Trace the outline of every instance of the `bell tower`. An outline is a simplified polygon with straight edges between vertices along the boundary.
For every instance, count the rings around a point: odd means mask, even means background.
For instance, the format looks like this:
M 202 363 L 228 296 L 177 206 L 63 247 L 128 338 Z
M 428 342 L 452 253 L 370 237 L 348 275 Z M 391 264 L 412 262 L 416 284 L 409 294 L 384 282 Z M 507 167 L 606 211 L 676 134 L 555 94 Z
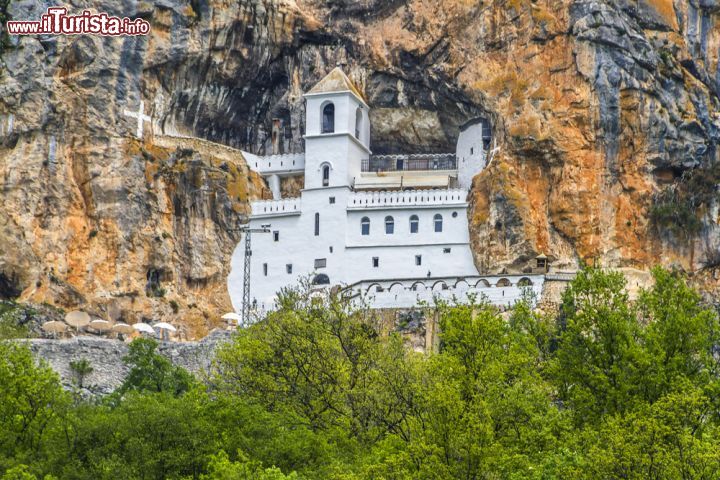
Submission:
M 369 159 L 370 148 L 369 108 L 365 102 L 361 93 L 340 68 L 335 68 L 303 96 L 306 100 L 305 153 L 305 189 L 352 186 L 355 179 L 360 176 L 362 161 Z

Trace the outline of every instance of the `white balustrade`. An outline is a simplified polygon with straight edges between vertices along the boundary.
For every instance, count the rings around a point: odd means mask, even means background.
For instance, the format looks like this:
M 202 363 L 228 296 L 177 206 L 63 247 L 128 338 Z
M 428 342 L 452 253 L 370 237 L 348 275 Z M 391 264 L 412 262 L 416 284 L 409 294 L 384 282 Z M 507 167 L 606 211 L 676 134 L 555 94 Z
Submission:
M 261 174 L 278 173 L 295 173 L 304 171 L 305 163 L 305 153 L 299 153 L 263 156 L 259 156 L 247 152 L 243 152 L 249 167 L 253 170 Z
M 451 205 L 455 204 L 460 205 L 465 204 L 467 199 L 467 191 L 463 189 L 434 189 L 430 190 L 398 191 L 379 191 L 355 192 L 348 197 L 348 209 L 359 208 L 416 206 L 423 205 Z
M 260 200 L 251 202 L 252 216 L 259 216 L 283 214 L 301 214 L 301 203 L 300 198 L 287 198 L 289 199 L 273 200 Z

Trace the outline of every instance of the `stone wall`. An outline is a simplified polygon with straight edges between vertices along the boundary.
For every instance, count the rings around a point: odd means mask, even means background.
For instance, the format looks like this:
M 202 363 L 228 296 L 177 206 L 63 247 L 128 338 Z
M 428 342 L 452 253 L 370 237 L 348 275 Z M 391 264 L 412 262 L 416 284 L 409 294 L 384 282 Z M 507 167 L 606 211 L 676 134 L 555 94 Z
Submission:
M 28 341 L 33 352 L 37 358 L 46 361 L 60 376 L 64 385 L 69 387 L 74 385 L 74 376 L 70 366 L 70 362 L 87 359 L 94 370 L 83 381 L 84 386 L 91 394 L 107 395 L 121 385 L 129 370 L 122 360 L 128 351 L 128 345 L 122 341 L 90 336 L 80 336 L 69 339 L 56 340 L 50 339 L 32 339 Z M 209 369 L 216 348 L 231 338 L 231 332 L 222 330 L 213 330 L 208 336 L 197 342 L 159 342 L 158 352 L 171 360 L 173 364 L 184 368 L 202 378 Z

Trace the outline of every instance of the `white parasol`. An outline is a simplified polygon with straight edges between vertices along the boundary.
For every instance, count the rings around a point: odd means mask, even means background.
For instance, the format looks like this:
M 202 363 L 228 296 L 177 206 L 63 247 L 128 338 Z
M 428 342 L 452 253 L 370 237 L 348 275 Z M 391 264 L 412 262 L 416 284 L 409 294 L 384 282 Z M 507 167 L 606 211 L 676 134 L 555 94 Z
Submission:
M 120 322 L 113 325 L 112 330 L 115 332 L 125 334 L 130 334 L 134 332 L 135 328 L 131 325 L 124 323 Z
M 74 327 L 77 329 L 81 327 L 87 326 L 91 320 L 90 316 L 86 312 L 80 311 L 73 311 L 66 314 L 65 318 L 65 322 L 69 325 Z
M 90 327 L 96 330 L 101 332 L 110 330 L 112 329 L 112 325 L 109 321 L 101 319 L 94 319 L 87 325 Z
M 159 322 L 155 324 L 152 327 L 157 328 L 162 330 L 166 330 L 174 332 L 177 330 L 174 326 L 166 322 Z
M 45 331 L 54 333 L 58 333 L 66 331 L 68 326 L 64 322 L 56 321 L 50 321 L 43 324 L 41 328 Z
M 140 332 L 145 333 L 150 333 L 154 334 L 155 333 L 153 329 L 149 324 L 141 322 L 140 322 L 133 325 L 132 325 L 134 329 Z
M 225 314 L 221 317 L 221 318 L 225 320 L 234 320 L 238 322 L 242 321 L 242 316 L 234 312 L 230 312 Z

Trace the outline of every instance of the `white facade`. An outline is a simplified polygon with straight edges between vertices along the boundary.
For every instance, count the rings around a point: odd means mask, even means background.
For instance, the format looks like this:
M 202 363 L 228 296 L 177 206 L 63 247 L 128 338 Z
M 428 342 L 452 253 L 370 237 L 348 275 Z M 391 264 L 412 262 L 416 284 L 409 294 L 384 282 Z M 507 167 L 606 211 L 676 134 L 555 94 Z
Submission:
M 305 169 L 305 154 L 286 154 L 266 156 L 262 157 L 246 152 L 242 152 L 249 168 L 255 171 L 264 177 L 268 184 L 269 189 L 272 191 L 274 199 L 281 199 L 281 177 L 292 176 L 303 173 Z
M 459 187 L 469 190 L 472 186 L 472 181 L 474 176 L 485 168 L 487 161 L 487 146 L 483 142 L 479 142 L 478 139 L 488 141 L 487 137 L 484 137 L 489 129 L 486 120 L 480 119 L 476 119 L 467 123 L 461 128 L 456 147 L 456 154 L 458 170 Z
M 270 233 L 254 233 L 252 241 L 250 297 L 259 310 L 272 309 L 278 290 L 309 276 L 320 286 L 334 285 L 349 286 L 363 294 L 372 286 L 392 281 L 393 296 L 385 296 L 372 306 L 406 308 L 418 298 L 436 295 L 450 299 L 454 294 L 460 298 L 476 287 L 480 278 L 470 249 L 467 215 L 467 188 L 435 188 L 433 183 L 423 186 L 424 171 L 407 171 L 408 164 L 393 164 L 391 168 L 403 170 L 405 176 L 414 179 L 413 190 L 383 191 L 357 191 L 353 185 L 371 177 L 383 176 L 383 172 L 371 171 L 369 109 L 359 94 L 342 72 L 336 69 L 307 94 L 305 152 L 303 159 L 305 182 L 300 198 L 252 202 L 250 228 L 270 224 Z M 234 309 L 242 309 L 244 246 L 242 240 L 233 254 L 228 286 Z M 475 147 L 471 147 L 473 134 L 464 133 L 462 148 L 477 148 L 480 157 L 470 154 L 475 169 L 465 168 L 464 174 L 471 179 L 482 167 L 482 137 L 477 135 Z M 272 168 L 279 160 L 252 156 L 250 166 L 272 175 L 282 173 Z M 517 291 L 511 292 L 513 284 L 488 296 L 501 303 L 518 298 L 520 290 L 515 281 Z M 540 289 L 542 281 L 534 277 L 530 284 Z M 425 289 L 420 297 L 416 281 L 421 281 Z M 439 278 L 448 287 L 435 289 Z M 465 278 L 472 278 L 472 288 L 466 288 Z M 404 293 L 396 298 L 400 287 Z M 432 168 L 432 161 L 425 168 Z

